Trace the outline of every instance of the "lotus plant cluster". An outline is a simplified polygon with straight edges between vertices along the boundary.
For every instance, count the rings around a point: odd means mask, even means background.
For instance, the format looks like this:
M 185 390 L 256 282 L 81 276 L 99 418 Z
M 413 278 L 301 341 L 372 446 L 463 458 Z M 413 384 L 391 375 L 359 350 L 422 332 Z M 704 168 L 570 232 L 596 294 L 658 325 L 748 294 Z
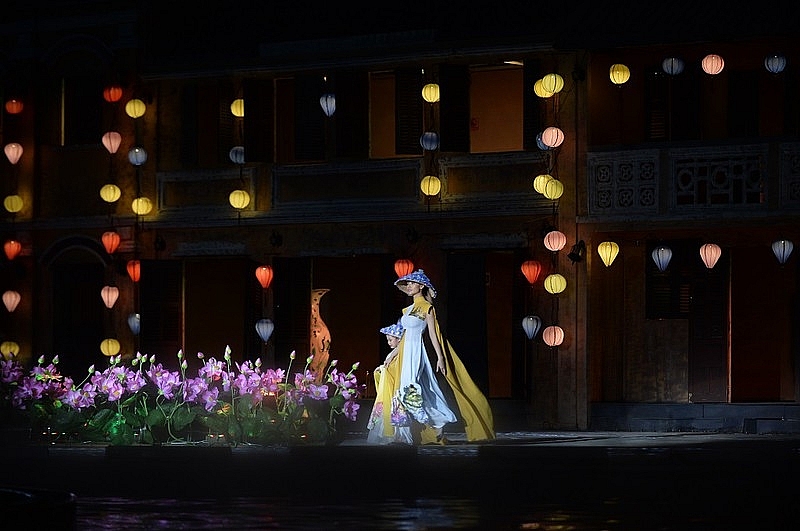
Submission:
M 196 354 L 201 365 L 194 375 L 189 374 L 189 364 L 182 351 L 177 352 L 177 370 L 172 370 L 157 362 L 156 357 L 139 353 L 126 364 L 119 356 L 110 358 L 109 366 L 102 371 L 90 366 L 84 379 L 78 383 L 58 371 L 58 356 L 47 363 L 43 356 L 29 372 L 16 359 L 0 360 L 0 400 L 7 410 L 25 414 L 32 429 L 44 429 L 70 440 L 116 444 L 159 443 L 193 440 L 191 433 L 201 433 L 226 443 L 295 444 L 328 442 L 337 435 L 339 418 L 355 421 L 364 387 L 356 379 L 357 362 L 346 372 L 341 372 L 333 359 L 321 375 L 308 369 L 314 357 L 309 355 L 302 371 L 291 374 L 296 355 L 292 352 L 287 370 L 262 367 L 261 360 L 233 362 L 228 346 L 222 359 Z

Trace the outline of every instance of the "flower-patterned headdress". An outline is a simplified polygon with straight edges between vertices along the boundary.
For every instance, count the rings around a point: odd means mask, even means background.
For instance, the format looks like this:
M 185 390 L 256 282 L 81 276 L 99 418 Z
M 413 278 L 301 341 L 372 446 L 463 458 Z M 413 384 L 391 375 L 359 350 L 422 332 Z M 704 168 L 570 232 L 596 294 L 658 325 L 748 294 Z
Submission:
M 418 270 L 399 278 L 395 281 L 395 285 L 398 286 L 405 283 L 414 282 L 422 285 L 428 288 L 430 293 L 431 297 L 436 298 L 436 291 L 431 282 L 422 269 L 418 269 Z

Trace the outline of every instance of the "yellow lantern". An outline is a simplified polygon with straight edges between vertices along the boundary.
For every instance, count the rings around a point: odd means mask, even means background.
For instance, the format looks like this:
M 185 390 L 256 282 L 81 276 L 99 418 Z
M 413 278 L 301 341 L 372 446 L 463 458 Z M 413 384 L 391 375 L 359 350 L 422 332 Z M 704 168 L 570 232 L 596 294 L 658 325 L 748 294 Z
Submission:
M 549 98 L 555 94 L 547 91 L 544 87 L 542 79 L 538 79 L 534 84 L 534 93 L 539 97 L 544 99 Z
M 135 214 L 142 216 L 146 215 L 150 213 L 152 209 L 152 204 L 151 200 L 146 197 L 142 196 L 134 199 L 132 203 L 132 209 Z
M 20 347 L 16 342 L 12 341 L 5 341 L 0 344 L 0 352 L 5 360 L 9 360 L 15 357 L 19 354 Z
M 554 201 L 558 199 L 563 195 L 564 189 L 563 183 L 557 179 L 553 178 L 545 183 L 544 191 L 543 194 L 546 198 Z
M 614 261 L 619 253 L 620 249 L 618 244 L 614 242 L 610 241 L 604 241 L 598 245 L 597 250 L 602 260 L 606 267 L 609 267 Z
M 7 196 L 4 200 L 4 206 L 6 210 L 10 213 L 17 213 L 21 211 L 23 207 L 23 202 L 22 198 L 17 194 Z
M 120 345 L 119 341 L 113 338 L 107 338 L 101 341 L 100 348 L 102 354 L 108 357 L 115 356 L 120 352 Z
M 421 191 L 427 196 L 434 196 L 440 193 L 441 187 L 441 181 L 437 176 L 429 175 L 422 178 L 420 185 Z
M 630 78 L 630 70 L 626 65 L 622 64 L 613 64 L 610 68 L 609 72 L 609 76 L 611 80 L 614 84 L 619 86 L 627 82 Z
M 241 98 L 233 100 L 230 106 L 231 113 L 238 118 L 244 118 L 244 100 Z
M 105 202 L 110 203 L 115 202 L 120 199 L 121 195 L 121 189 L 114 184 L 109 183 L 100 188 L 100 196 Z
M 534 179 L 533 184 L 534 190 L 540 194 L 544 194 L 545 190 L 545 186 L 547 182 L 553 179 L 553 176 L 549 174 L 540 174 Z
M 554 73 L 546 74 L 542 79 L 542 87 L 544 90 L 552 95 L 558 93 L 563 89 L 564 85 L 564 81 L 563 77 L 558 74 Z
M 137 119 L 144 115 L 146 110 L 146 105 L 142 100 L 134 98 L 127 102 L 125 109 L 126 114 L 132 118 Z
M 424 86 L 422 90 L 422 96 L 425 101 L 429 103 L 435 103 L 440 101 L 440 88 L 438 84 L 434 83 L 429 83 Z
M 229 198 L 229 202 L 231 205 L 233 207 L 240 210 L 245 208 L 249 205 L 250 201 L 250 197 L 248 193 L 244 190 L 235 190 L 230 193 Z
M 565 277 L 557 273 L 555 273 L 547 276 L 544 280 L 544 287 L 547 292 L 555 295 L 563 292 L 566 288 L 567 283 Z

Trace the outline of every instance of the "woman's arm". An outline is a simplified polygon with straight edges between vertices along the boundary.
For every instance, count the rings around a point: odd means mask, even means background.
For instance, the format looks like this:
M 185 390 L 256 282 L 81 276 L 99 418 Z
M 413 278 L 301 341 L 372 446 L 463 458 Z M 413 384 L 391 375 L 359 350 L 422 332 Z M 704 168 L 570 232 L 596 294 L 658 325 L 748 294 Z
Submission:
M 437 355 L 436 371 L 438 371 L 445 375 L 446 369 L 444 357 L 442 352 L 442 348 L 438 340 L 438 337 L 436 333 L 436 327 L 435 316 L 433 307 L 432 306 L 426 316 L 426 322 L 431 342 Z

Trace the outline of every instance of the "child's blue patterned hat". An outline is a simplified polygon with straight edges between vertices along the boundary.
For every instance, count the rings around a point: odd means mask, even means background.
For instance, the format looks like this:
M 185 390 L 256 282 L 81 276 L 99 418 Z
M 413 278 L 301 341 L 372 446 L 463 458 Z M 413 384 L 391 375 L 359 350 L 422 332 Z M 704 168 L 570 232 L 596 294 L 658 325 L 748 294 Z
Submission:
M 413 282 L 420 284 L 428 288 L 430 293 L 431 297 L 436 298 L 436 291 L 431 282 L 422 269 L 418 269 L 418 270 L 399 278 L 395 281 L 395 285 L 398 286 L 402 283 Z
M 404 328 L 399 322 L 380 329 L 380 332 L 386 335 L 389 335 L 400 339 L 404 331 Z

